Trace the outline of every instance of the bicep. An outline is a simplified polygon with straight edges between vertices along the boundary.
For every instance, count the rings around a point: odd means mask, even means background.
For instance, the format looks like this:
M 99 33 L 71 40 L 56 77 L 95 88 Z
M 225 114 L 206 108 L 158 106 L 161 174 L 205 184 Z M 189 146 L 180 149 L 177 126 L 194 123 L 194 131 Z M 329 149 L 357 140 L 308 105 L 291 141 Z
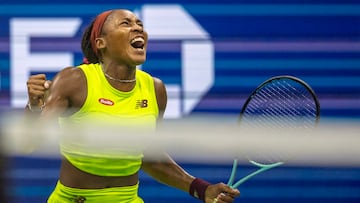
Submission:
M 67 109 L 69 108 L 71 100 L 73 96 L 73 92 L 74 86 L 77 86 L 78 80 L 74 77 L 76 76 L 76 72 L 75 68 L 71 67 L 72 68 L 66 68 L 58 73 L 55 77 L 50 88 L 48 97 L 47 97 L 45 102 L 46 104 L 42 112 L 42 117 L 51 118 L 56 118 L 64 114 Z

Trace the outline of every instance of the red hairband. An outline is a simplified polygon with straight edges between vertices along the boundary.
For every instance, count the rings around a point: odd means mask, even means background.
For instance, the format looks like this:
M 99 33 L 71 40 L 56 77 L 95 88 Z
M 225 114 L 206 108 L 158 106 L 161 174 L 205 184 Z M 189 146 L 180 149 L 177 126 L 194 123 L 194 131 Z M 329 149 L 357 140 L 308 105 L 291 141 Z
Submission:
M 98 56 L 98 50 L 95 43 L 96 38 L 100 37 L 103 26 L 107 18 L 112 11 L 113 10 L 108 10 L 110 11 L 106 11 L 98 15 L 94 21 L 90 36 L 90 38 L 91 46 L 96 56 Z

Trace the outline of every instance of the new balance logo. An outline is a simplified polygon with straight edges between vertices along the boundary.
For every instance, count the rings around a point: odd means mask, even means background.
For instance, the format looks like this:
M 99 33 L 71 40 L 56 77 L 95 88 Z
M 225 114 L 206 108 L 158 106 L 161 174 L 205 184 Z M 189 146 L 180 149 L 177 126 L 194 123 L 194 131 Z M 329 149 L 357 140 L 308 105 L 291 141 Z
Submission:
M 148 100 L 146 99 L 142 99 L 144 100 L 137 100 L 135 109 L 144 108 L 146 108 L 148 105 Z

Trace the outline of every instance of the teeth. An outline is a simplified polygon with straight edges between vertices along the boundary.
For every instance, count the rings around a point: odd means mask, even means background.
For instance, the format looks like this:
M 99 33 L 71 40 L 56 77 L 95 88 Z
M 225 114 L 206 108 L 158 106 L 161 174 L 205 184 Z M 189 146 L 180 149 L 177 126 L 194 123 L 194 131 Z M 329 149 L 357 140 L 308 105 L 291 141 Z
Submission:
M 131 44 L 135 43 L 136 42 L 143 42 L 144 44 L 144 39 L 140 37 L 138 37 L 134 38 L 132 41 L 131 39 Z

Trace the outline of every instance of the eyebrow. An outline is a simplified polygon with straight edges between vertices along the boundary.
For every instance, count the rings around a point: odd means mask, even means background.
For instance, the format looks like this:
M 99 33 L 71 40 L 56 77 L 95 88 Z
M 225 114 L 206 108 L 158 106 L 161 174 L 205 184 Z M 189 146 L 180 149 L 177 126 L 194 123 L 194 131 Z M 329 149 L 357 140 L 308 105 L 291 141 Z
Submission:
M 133 21 L 129 18 L 127 17 L 126 17 L 123 19 L 129 22 Z M 140 19 L 136 19 L 136 23 L 143 23 Z

